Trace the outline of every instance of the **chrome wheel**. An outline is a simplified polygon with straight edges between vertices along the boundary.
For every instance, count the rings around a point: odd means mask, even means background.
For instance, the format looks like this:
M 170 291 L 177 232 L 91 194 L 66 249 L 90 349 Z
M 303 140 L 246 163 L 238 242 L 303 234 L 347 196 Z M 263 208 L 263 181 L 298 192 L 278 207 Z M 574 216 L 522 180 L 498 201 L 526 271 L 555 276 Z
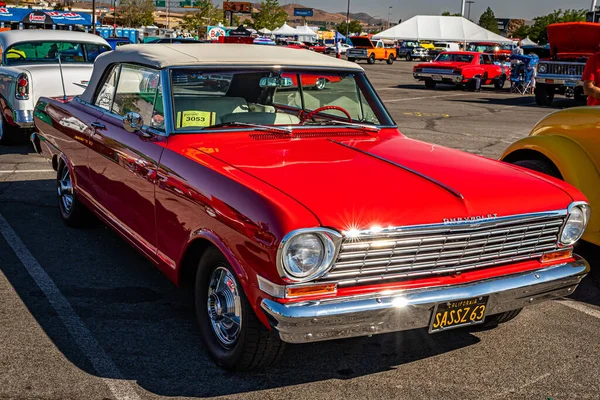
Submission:
M 328 81 L 324 78 L 318 78 L 316 82 L 316 88 L 317 90 L 321 90 L 325 89 L 327 82 Z
M 236 342 L 241 331 L 242 317 L 242 310 L 240 294 L 237 283 L 231 272 L 224 267 L 220 266 L 215 269 L 210 277 L 208 290 L 207 309 L 213 331 L 222 346 L 226 348 L 232 347 Z
M 62 171 L 62 175 L 58 181 L 57 187 L 59 199 L 61 203 L 64 213 L 68 215 L 71 213 L 73 206 L 74 201 L 73 194 L 73 189 L 71 180 L 70 175 L 69 168 L 65 165 Z

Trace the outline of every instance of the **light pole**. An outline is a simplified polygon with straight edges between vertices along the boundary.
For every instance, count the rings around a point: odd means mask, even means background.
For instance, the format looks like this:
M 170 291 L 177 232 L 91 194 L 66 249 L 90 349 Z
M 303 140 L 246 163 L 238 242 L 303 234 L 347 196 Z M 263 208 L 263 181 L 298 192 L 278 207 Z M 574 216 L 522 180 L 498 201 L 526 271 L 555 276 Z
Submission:
M 391 11 L 393 7 L 391 6 L 389 6 L 388 11 L 388 18 L 387 27 L 389 30 L 390 26 L 390 21 Z
M 95 0 L 92 0 L 92 34 L 95 34 L 96 32 L 96 20 L 95 22 L 96 16 L 96 4 Z
M 470 20 L 470 17 L 471 5 L 475 3 L 475 1 L 469 0 L 466 1 L 466 2 L 468 5 L 468 17 L 466 18 Z
M 348 43 L 349 27 L 349 19 L 350 9 L 350 0 L 348 0 L 347 8 L 346 23 L 346 44 Z
M 465 11 L 465 0 L 461 0 L 461 16 L 464 17 Z

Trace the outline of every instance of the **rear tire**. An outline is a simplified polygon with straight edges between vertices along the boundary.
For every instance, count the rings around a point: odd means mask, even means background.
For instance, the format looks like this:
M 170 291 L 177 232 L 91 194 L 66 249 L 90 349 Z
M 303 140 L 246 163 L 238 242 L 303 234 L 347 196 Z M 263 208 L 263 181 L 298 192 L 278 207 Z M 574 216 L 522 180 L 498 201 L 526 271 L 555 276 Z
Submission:
M 56 179 L 57 189 L 57 198 L 60 215 L 65 224 L 74 228 L 81 228 L 89 225 L 91 217 L 91 213 L 78 199 L 73 187 L 72 171 L 70 169 L 63 161 L 60 161 Z
M 517 309 L 510 311 L 493 315 L 486 318 L 483 324 L 479 325 L 480 327 L 485 328 L 494 328 L 501 324 L 509 321 L 517 317 L 523 309 Z
M 386 61 L 388 65 L 390 65 L 394 63 L 395 59 L 393 55 L 391 53 Z
M 555 95 L 553 87 L 549 87 L 545 85 L 538 84 L 535 90 L 535 96 L 536 104 L 542 106 L 551 106 Z
M 475 92 L 481 89 L 481 80 L 479 80 L 479 85 L 478 83 L 478 79 L 474 78 L 470 80 L 469 80 L 467 84 L 467 89 L 472 92 Z
M 368 64 L 374 64 L 376 60 L 375 59 L 375 55 L 373 54 L 371 54 L 367 60 Z
M 0 145 L 9 145 L 14 144 L 19 140 L 19 135 L 18 128 L 12 126 L 6 121 L 2 115 L 0 115 Z
M 437 84 L 435 81 L 428 79 L 424 81 L 426 89 L 435 89 Z
M 405 58 L 407 62 L 408 60 L 409 62 L 412 61 L 412 57 L 410 53 L 407 53 Z
M 235 273 L 224 256 L 218 249 L 211 247 L 204 252 L 198 266 L 195 285 L 195 305 L 202 341 L 207 351 L 216 364 L 227 370 L 236 371 L 259 369 L 275 364 L 281 356 L 285 348 L 285 343 L 280 340 L 276 333 L 266 328 L 260 321 L 249 303 L 237 278 Z M 239 321 L 238 325 L 231 321 Z
M 552 163 L 548 161 L 544 160 L 538 160 L 535 159 L 531 160 L 519 160 L 512 163 L 514 164 L 534 171 L 543 173 L 552 177 L 563 180 L 562 176 L 556 166 Z

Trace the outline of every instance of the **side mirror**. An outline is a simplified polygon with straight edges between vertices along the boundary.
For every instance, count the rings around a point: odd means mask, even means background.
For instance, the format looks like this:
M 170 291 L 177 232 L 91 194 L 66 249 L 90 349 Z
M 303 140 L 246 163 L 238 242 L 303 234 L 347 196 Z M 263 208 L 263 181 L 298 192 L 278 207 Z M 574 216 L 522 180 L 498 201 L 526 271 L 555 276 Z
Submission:
M 133 112 L 127 112 L 123 119 L 123 126 L 126 131 L 133 133 L 139 131 L 143 126 L 143 119 L 139 113 Z

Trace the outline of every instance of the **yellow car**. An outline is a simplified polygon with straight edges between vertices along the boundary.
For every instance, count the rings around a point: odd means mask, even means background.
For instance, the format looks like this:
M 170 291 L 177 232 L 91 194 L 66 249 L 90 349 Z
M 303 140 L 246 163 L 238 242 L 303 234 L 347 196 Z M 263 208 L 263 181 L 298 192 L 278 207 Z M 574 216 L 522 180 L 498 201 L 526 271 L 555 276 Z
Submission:
M 552 113 L 540 121 L 533 129 L 529 136 L 514 143 L 505 150 L 501 160 L 544 173 L 563 180 L 578 188 L 587 196 L 591 209 L 591 218 L 583 239 L 600 246 L 600 107 L 577 107 Z
M 429 42 L 424 42 L 423 41 L 419 42 L 419 44 L 420 46 L 426 49 L 434 49 L 434 47 L 433 43 Z

